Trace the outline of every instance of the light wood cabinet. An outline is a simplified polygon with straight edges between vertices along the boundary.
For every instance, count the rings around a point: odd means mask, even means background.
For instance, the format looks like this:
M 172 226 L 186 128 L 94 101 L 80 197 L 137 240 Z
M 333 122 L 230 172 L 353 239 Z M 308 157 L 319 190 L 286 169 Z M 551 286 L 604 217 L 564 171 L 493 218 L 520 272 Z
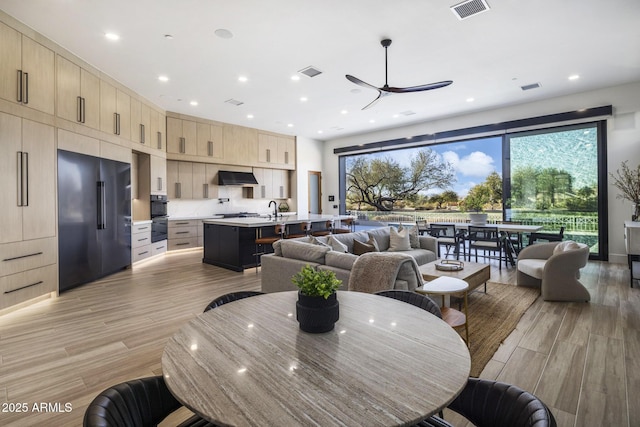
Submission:
M 165 115 L 156 111 L 151 108 L 150 115 L 150 130 L 149 137 L 150 139 L 149 146 L 158 150 L 162 151 L 166 151 L 166 120 Z
M 142 224 L 136 224 L 132 225 L 131 236 L 131 247 L 132 263 L 148 258 L 152 255 L 151 230 L 151 223 L 146 223 Z
M 150 138 L 151 130 L 151 110 L 149 106 L 142 102 L 136 99 L 131 99 L 131 121 L 131 140 L 136 143 L 148 145 L 152 142 Z
M 286 199 L 290 197 L 289 183 L 290 183 L 289 177 L 289 173 L 287 170 L 277 169 L 273 169 L 273 178 L 272 182 L 273 188 L 273 197 L 279 199 Z
M 57 76 L 56 80 L 57 96 L 56 108 L 57 116 L 70 121 L 78 122 L 95 129 L 100 129 L 100 79 L 88 71 L 59 55 L 56 58 L 56 68 Z
M 268 134 L 260 133 L 258 135 L 258 163 L 267 163 L 269 164 L 277 162 L 277 151 L 278 145 L 276 136 Z
M 54 114 L 55 104 L 55 57 L 54 52 L 20 33 L 7 25 L 0 23 L 0 68 L 0 97 L 5 99 L 48 114 Z
M 191 162 L 175 161 L 167 161 L 167 195 L 169 200 L 182 199 L 193 199 L 193 165 Z
M 295 158 L 296 154 L 295 145 L 295 140 L 292 138 L 281 137 L 277 137 L 277 163 L 283 166 L 287 169 L 291 169 L 295 168 Z
M 2 191 L 0 191 L 0 204 L 3 210 L 3 220 L 0 226 L 0 243 L 12 242 L 56 236 L 56 219 L 55 210 L 56 206 L 55 169 L 55 136 L 53 127 L 0 112 L 0 176 L 2 176 Z
M 118 135 L 127 140 L 131 140 L 131 99 L 129 95 L 120 90 L 103 80 L 100 80 L 100 130 L 104 132 Z
M 166 159 L 158 156 L 150 155 L 150 193 L 153 195 L 167 195 L 167 164 Z
M 198 247 L 198 228 L 202 227 L 202 220 L 170 220 L 168 223 L 168 251 Z
M 223 125 L 223 139 L 224 161 L 225 163 L 237 165 L 251 165 L 256 164 L 257 160 L 258 138 L 258 131 L 255 129 L 232 125 Z
M 192 163 L 193 177 L 193 189 L 192 193 L 194 199 L 210 199 L 217 198 L 219 193 L 219 188 L 217 184 L 216 176 L 220 166 L 214 164 L 196 163 Z
M 171 117 L 167 117 L 167 153 L 194 155 L 194 157 L 197 153 L 196 141 L 197 139 L 197 129 L 196 122 L 187 120 L 183 120 Z
M 217 177 L 217 174 L 220 169 L 220 165 L 214 164 L 205 164 L 206 174 L 206 183 L 208 186 L 207 190 L 208 192 L 208 198 L 214 199 L 219 197 L 219 189 Z
M 260 199 L 285 199 L 290 197 L 289 188 L 289 172 L 286 170 L 276 169 L 254 168 L 253 173 L 259 183 L 253 187 L 253 198 Z
M 260 132 L 258 134 L 258 163 L 267 164 L 272 168 L 295 169 L 295 138 Z
M 196 154 L 201 157 L 205 157 L 213 159 L 224 159 L 223 138 L 223 130 L 222 126 L 197 122 L 197 147 Z

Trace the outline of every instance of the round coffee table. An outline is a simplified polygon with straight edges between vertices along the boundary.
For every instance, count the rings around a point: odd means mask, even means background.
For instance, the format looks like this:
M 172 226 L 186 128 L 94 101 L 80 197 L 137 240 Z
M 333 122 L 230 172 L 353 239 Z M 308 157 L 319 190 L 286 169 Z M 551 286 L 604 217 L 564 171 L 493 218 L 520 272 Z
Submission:
M 465 330 L 465 341 L 468 347 L 469 345 L 467 313 L 468 302 L 467 299 L 469 285 L 466 281 L 452 277 L 442 276 L 428 282 L 425 282 L 423 286 L 417 288 L 416 292 L 423 294 L 440 295 L 442 299 L 441 311 L 443 320 L 452 327 L 456 329 L 464 326 Z M 463 308 L 464 312 L 445 306 L 445 296 L 463 292 Z

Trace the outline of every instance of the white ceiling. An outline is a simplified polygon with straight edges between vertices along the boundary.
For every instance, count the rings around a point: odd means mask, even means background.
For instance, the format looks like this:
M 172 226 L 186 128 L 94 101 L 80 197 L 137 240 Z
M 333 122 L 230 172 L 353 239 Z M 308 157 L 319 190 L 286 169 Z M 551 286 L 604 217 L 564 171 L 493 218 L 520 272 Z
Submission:
M 487 0 L 491 9 L 460 22 L 450 9 L 459 0 L 231 0 L 0 0 L 0 8 L 164 109 L 230 123 L 323 140 L 502 106 L 516 104 L 640 80 L 640 0 Z M 452 86 L 432 91 L 394 95 L 383 99 L 370 109 L 360 110 L 378 94 L 347 81 L 344 74 L 351 74 L 378 87 L 384 83 L 384 50 L 379 43 L 384 37 L 393 39 L 389 52 L 389 85 L 404 87 L 452 79 Z M 309 65 L 324 72 L 319 76 L 292 81 L 290 77 Z M 216 29 L 228 29 L 235 36 L 226 40 L 213 34 Z M 105 32 L 117 32 L 121 38 L 116 42 L 105 40 Z M 524 92 L 519 86 L 540 82 L 541 88 Z M 224 103 L 231 98 L 244 102 L 240 107 Z M 171 78 L 166 84 L 158 81 L 159 74 Z M 572 73 L 581 75 L 578 80 L 567 80 Z M 244 83 L 237 81 L 241 74 L 249 79 Z M 411 110 L 414 115 L 393 116 Z

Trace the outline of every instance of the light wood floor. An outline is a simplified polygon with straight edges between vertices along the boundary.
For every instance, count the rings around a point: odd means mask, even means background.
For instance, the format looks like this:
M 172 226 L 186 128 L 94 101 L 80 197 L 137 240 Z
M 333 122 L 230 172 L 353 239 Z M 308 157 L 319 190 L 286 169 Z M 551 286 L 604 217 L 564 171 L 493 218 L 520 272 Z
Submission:
M 109 386 L 129 379 L 161 373 L 160 358 L 166 340 L 187 321 L 200 313 L 213 298 L 231 291 L 260 289 L 260 276 L 253 270 L 236 273 L 201 263 L 202 251 L 167 255 L 65 293 L 59 297 L 0 317 L 0 410 L 11 409 L 7 403 L 28 403 L 28 413 L 0 412 L 0 426 L 30 426 L 35 425 L 80 426 L 87 404 L 101 391 Z M 640 420 L 640 289 L 629 289 L 626 265 L 590 262 L 583 272 L 583 281 L 592 295 L 591 304 L 535 302 L 484 370 L 482 376 L 515 384 L 536 394 L 550 406 L 560 426 L 639 426 Z M 71 403 L 72 411 L 65 413 L 33 413 L 33 403 L 50 403 Z M 515 282 L 515 270 L 511 268 L 500 271 L 492 265 L 492 281 L 511 283 Z M 457 425 L 465 425 L 464 420 L 447 411 L 444 416 Z M 175 418 L 187 416 L 184 411 Z

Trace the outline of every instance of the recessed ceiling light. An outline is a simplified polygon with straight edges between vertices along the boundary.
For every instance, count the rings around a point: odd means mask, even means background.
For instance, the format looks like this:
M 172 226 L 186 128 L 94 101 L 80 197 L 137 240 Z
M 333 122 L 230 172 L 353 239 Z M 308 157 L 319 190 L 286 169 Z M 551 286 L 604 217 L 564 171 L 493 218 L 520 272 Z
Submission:
M 191 101 L 190 104 L 190 105 L 195 106 L 199 105 L 198 104 L 198 102 L 194 100 L 195 101 Z
M 375 120 L 374 119 L 370 119 L 369 122 L 370 123 L 375 123 Z
M 290 123 L 286 125 L 288 126 L 287 127 L 291 128 L 291 127 L 295 126 L 291 123 Z
M 471 98 L 467 98 L 466 101 L 467 102 L 474 102 L 475 100 L 474 98 L 470 97 Z
M 168 76 L 162 75 L 161 74 L 158 78 L 159 81 L 165 82 L 169 81 L 169 80 Z
M 254 117 L 254 115 L 252 114 L 248 114 L 247 117 L 249 119 L 253 119 Z
M 580 78 L 580 76 L 576 74 L 577 75 L 572 75 L 567 78 L 570 80 L 576 80 Z
M 118 34 L 109 32 L 107 33 L 105 33 L 105 37 L 110 40 L 112 41 L 116 41 L 119 40 L 120 36 Z
M 318 130 L 317 133 L 319 134 L 323 134 L 323 131 L 322 130 Z
M 169 40 L 173 39 L 173 36 L 170 34 L 166 34 L 165 33 L 164 38 Z
M 341 114 L 345 115 L 343 114 L 348 114 L 348 111 L 347 110 L 343 110 L 342 109 Z
M 401 115 L 398 114 L 395 114 L 391 117 L 396 118 L 397 118 Z
M 291 78 L 291 80 L 295 81 L 299 81 L 300 79 L 301 78 L 297 75 L 292 75 Z
M 214 31 L 214 34 L 219 37 L 225 39 L 229 39 L 233 37 L 233 33 L 230 31 L 226 29 L 218 29 Z
M 248 80 L 249 79 L 245 76 L 239 76 L 238 79 L 239 82 L 247 82 Z
M 301 102 L 305 102 L 309 99 L 306 97 L 301 97 L 300 100 Z

